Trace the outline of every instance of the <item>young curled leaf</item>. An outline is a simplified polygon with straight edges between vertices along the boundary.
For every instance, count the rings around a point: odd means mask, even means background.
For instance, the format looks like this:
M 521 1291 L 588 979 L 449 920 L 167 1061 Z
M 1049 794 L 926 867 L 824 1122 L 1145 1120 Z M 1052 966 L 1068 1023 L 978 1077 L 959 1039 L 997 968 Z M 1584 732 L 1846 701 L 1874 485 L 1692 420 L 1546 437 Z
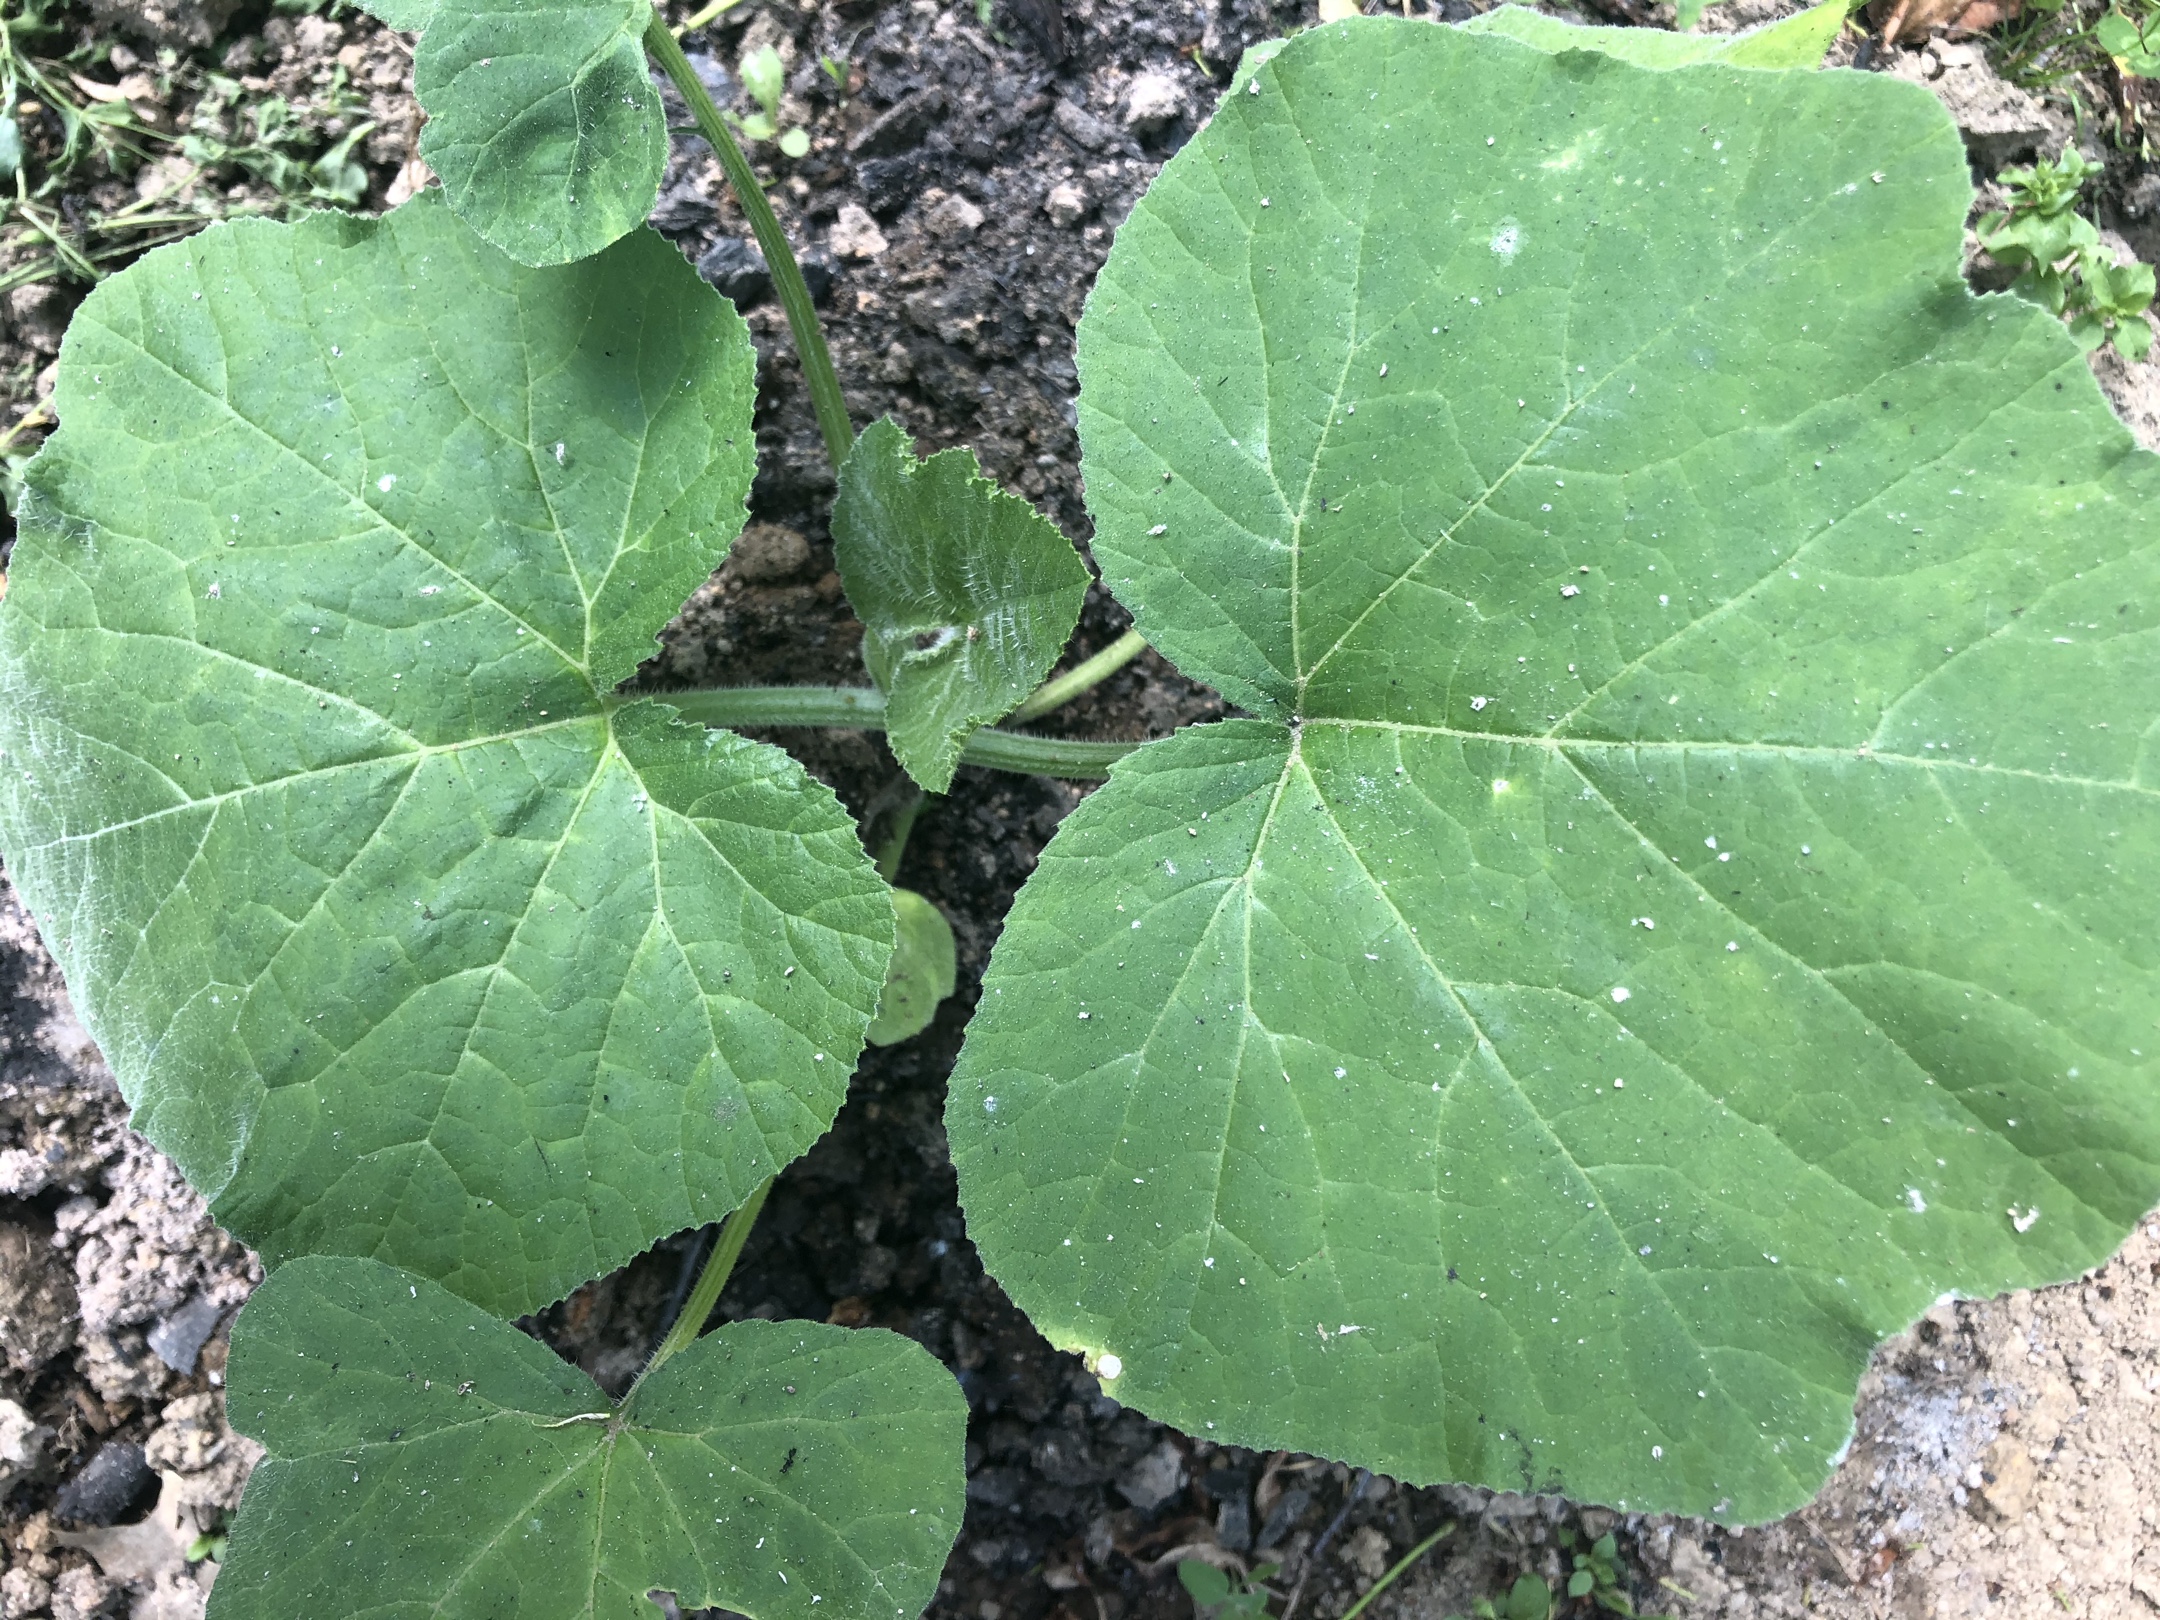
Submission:
M 837 564 L 851 604 L 865 625 L 864 658 L 874 681 L 888 694 L 888 737 L 896 757 L 922 787 L 940 793 L 949 785 L 967 734 L 1004 716 L 1026 698 L 1054 663 L 1076 623 L 1090 576 L 1071 543 L 1030 505 L 982 477 L 972 451 L 955 448 L 918 461 L 904 431 L 888 417 L 869 426 L 842 467 L 832 521 Z
M 766 1620 L 910 1620 L 927 1605 L 962 1519 L 966 1404 L 949 1373 L 915 1343 L 887 1331 L 751 1320 L 718 1327 L 656 1370 L 618 1408 L 584 1374 L 535 1340 L 425 1280 L 367 1259 L 306 1258 L 279 1269 L 252 1297 L 233 1331 L 228 1396 L 233 1427 L 264 1443 L 209 1602 L 211 1620 L 271 1620 L 364 1613 L 431 1614 L 447 1620 L 648 1620 L 651 1590 L 672 1592 L 685 1610 L 721 1606 Z

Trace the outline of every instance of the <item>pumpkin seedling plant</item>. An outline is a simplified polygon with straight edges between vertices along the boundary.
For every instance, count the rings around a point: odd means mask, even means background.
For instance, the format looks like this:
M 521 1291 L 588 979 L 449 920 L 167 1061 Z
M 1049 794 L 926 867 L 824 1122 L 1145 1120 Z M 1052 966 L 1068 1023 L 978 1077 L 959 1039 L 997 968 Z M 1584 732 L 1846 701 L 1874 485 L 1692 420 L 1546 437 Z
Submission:
M 878 726 L 925 791 L 967 762 L 1109 780 L 1067 818 L 1010 912 L 949 1092 L 947 1127 L 972 1236 L 993 1276 L 1116 1399 L 1219 1443 L 1309 1450 L 1413 1481 L 1465 1481 L 1750 1523 L 1804 1504 L 1844 1450 L 1868 1353 L 1937 1298 L 2056 1280 L 2099 1261 L 2160 1195 L 2160 983 L 2147 900 L 2160 876 L 2160 461 L 2131 445 L 2057 318 L 1957 277 L 1969 182 L 1957 132 L 1923 90 L 1815 69 L 1837 8 L 1738 39 L 1574 30 L 1506 9 L 1466 28 L 1355 18 L 1258 50 L 1122 227 L 1081 322 L 1079 412 L 1094 561 L 1136 633 L 1048 683 L 1090 577 L 1073 545 L 956 450 L 922 459 L 897 425 L 851 423 L 795 260 L 726 122 L 645 0 L 375 0 L 384 21 L 413 31 L 433 190 L 382 218 L 235 222 L 155 253 L 94 292 L 70 332 L 0 615 L 0 850 L 146 1132 L 271 1270 L 233 1334 L 230 1413 L 269 1449 L 232 1530 L 212 1614 L 638 1615 L 655 1589 L 756 1616 L 911 1616 L 929 1601 L 962 1513 L 964 1400 L 943 1367 L 892 1333 L 750 1319 L 701 1331 L 772 1179 L 831 1123 L 865 1038 L 904 1038 L 950 984 L 950 935 L 889 884 L 830 791 L 737 726 Z M 742 321 L 643 221 L 669 139 L 650 64 L 683 94 L 759 235 L 840 477 L 831 530 L 865 645 L 865 686 L 654 693 L 624 684 L 741 526 L 753 469 L 753 353 Z M 727 1217 L 712 1259 L 637 1385 L 614 1402 L 511 1322 L 679 1230 Z M 1145 642 L 1241 712 L 1145 745 L 1069 742 L 1020 730 Z

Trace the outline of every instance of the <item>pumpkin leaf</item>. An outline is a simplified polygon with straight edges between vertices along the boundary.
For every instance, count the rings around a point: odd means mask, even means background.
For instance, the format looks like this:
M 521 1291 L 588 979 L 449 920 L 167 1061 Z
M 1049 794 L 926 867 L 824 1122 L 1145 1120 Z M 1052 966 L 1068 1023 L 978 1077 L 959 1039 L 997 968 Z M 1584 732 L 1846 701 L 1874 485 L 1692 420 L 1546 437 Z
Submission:
M 362 8 L 392 29 L 407 32 L 419 32 L 427 27 L 437 8 L 437 0 L 366 0 Z
M 1062 826 L 1008 917 L 947 1103 L 959 1188 L 984 1263 L 1053 1342 L 1089 1355 L 1114 1398 L 1220 1443 L 1315 1450 L 1411 1481 L 1450 1479 L 1751 1522 L 1805 1503 L 1842 1451 L 1868 1353 L 1937 1298 L 2061 1279 L 2101 1260 L 2160 1195 L 2160 986 L 2146 897 L 2160 884 L 2160 796 L 2148 745 L 2160 712 L 2160 460 L 2133 447 L 2058 322 L 2012 297 L 1974 298 L 1957 277 L 1969 182 L 1957 132 L 1926 92 L 1872 76 L 1639 67 L 1426 25 L 1368 19 L 1300 34 L 1169 163 L 1122 229 L 1081 322 L 1081 428 L 1095 558 L 1151 645 L 1258 717 L 1189 730 L 1135 752 Z
M 841 469 L 832 522 L 837 566 L 851 603 L 865 625 L 864 658 L 873 679 L 888 696 L 888 739 L 896 757 L 918 783 L 936 793 L 948 788 L 967 735 L 1017 708 L 1047 673 L 1076 625 L 1090 575 L 1070 542 L 1029 504 L 982 477 L 972 450 L 952 449 L 918 461 L 908 436 L 888 417 L 866 429 Z
M 873 1045 L 892 1045 L 911 1037 L 930 1025 L 939 1004 L 953 993 L 957 980 L 955 940 L 949 923 L 935 904 L 912 890 L 896 888 L 893 893 L 898 923 L 896 940 L 876 1018 L 870 1023 L 867 1039 Z
M 1710 61 L 1764 69 L 1817 67 L 1842 28 L 1849 9 L 1846 0 L 1828 0 L 1808 10 L 1735 35 L 1695 34 L 1687 22 L 1677 34 L 1649 28 L 1578 26 L 1519 5 L 1507 4 L 1461 23 L 1464 32 L 1503 35 L 1551 52 L 1588 48 L 1649 68 L 1669 68 Z
M 393 26 L 424 29 L 414 55 L 414 91 L 428 118 L 420 153 L 440 177 L 450 204 L 482 237 L 524 265 L 546 267 L 594 254 L 641 224 L 656 201 L 668 142 L 661 99 L 648 70 L 642 37 L 654 14 L 648 0 L 474 0 L 444 8 L 416 0 L 391 0 L 376 13 Z
M 655 1370 L 619 1407 L 555 1352 L 428 1281 L 364 1258 L 302 1258 L 279 1270 L 252 1297 L 232 1333 L 229 1403 L 234 1424 L 268 1449 L 251 1479 L 209 1602 L 214 1620 L 267 1620 L 354 1612 L 353 1594 L 366 1593 L 369 1611 L 492 1620 L 641 1620 L 654 1612 L 648 1590 L 672 1591 L 687 1609 L 718 1605 L 765 1620 L 908 1620 L 927 1605 L 961 1521 L 966 1404 L 948 1372 L 914 1342 L 886 1331 L 751 1320 L 720 1326 Z
M 528 1311 L 681 1228 L 721 1217 L 828 1127 L 874 1008 L 893 934 L 891 904 L 839 803 L 777 750 L 676 722 L 662 704 L 611 697 L 741 525 L 753 464 L 753 351 L 740 319 L 659 236 L 641 231 L 573 267 L 521 269 L 427 196 L 376 222 L 323 213 L 293 225 L 237 222 L 153 254 L 95 290 L 70 329 L 55 396 L 64 423 L 32 465 L 0 628 L 0 851 L 145 1132 L 272 1265 L 298 1252 L 369 1253 L 426 1275 L 505 1316 Z

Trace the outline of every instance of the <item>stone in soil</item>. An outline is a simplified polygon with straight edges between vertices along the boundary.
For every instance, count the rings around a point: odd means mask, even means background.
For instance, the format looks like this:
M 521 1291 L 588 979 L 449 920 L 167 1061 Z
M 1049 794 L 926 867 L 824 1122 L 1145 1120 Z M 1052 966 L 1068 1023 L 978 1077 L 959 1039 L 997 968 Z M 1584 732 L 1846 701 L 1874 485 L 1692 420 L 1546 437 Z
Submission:
M 141 1445 L 129 1440 L 107 1440 L 93 1455 L 87 1464 L 62 1486 L 55 1502 L 54 1515 L 62 1521 L 84 1526 L 105 1526 L 114 1524 L 140 1507 L 155 1481 Z
M 2068 122 L 2029 93 L 2001 78 L 1990 64 L 1983 49 L 1976 43 L 1956 44 L 1936 39 L 1917 51 L 1893 51 L 1885 69 L 1894 76 L 1925 85 L 1938 97 L 1957 125 L 1977 166 L 1991 174 L 2006 165 L 2055 155 L 2071 131 Z
M 238 0 L 89 0 L 91 11 L 100 23 L 156 45 L 183 47 L 208 46 L 238 8 Z
M 770 273 L 763 256 L 753 240 L 722 235 L 698 258 L 696 267 L 700 276 L 742 311 L 761 303 L 769 294 L 772 286 Z

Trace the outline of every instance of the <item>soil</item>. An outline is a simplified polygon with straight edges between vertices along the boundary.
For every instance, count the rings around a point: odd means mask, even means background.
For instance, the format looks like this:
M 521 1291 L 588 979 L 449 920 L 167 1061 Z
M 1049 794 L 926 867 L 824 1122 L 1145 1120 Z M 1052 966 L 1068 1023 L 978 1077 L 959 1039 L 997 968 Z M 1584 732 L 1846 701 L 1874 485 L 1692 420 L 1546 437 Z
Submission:
M 1338 1617 L 1414 1544 L 1446 1524 L 1454 1531 L 1370 1607 L 1375 1618 L 1462 1614 L 1530 1568 L 1562 1580 L 1561 1538 L 1615 1532 L 1639 1610 L 1694 1616 L 2146 1615 L 2160 1600 L 2160 1220 L 2089 1279 L 1991 1302 L 1947 1303 L 1879 1352 L 1861 1393 L 1856 1444 L 1819 1500 L 1789 1520 L 1749 1532 L 1465 1488 L 1409 1489 L 1312 1458 L 1213 1447 L 1109 1401 L 1074 1357 L 1052 1351 L 982 1272 L 958 1210 L 941 1121 L 943 1089 L 1005 909 L 1080 787 L 965 768 L 914 829 L 898 879 L 942 906 L 959 943 L 960 988 L 919 1038 L 866 1055 L 833 1131 L 782 1177 L 720 1304 L 720 1314 L 884 1325 L 912 1336 L 951 1367 L 970 1401 L 967 1520 L 931 1612 L 955 1620 L 1185 1620 L 1177 1562 L 1279 1563 L 1277 1613 Z M 789 66 L 782 120 L 812 130 L 811 154 L 781 168 L 773 197 L 810 266 L 854 419 L 893 413 L 926 450 L 961 444 L 1084 543 L 1074 420 L 1073 325 L 1118 220 L 1200 120 L 1246 45 L 1312 20 L 1311 1 L 1003 0 L 985 19 L 934 0 L 861 0 L 804 9 L 752 0 L 687 42 L 717 77 L 750 46 L 773 43 Z M 190 1544 L 234 1509 L 256 1451 L 222 1421 L 224 1335 L 261 1269 L 140 1138 L 0 873 L 0 1546 L 0 1620 L 197 1617 L 215 1565 Z M 750 534 L 668 630 L 642 684 L 861 682 L 859 636 L 833 570 L 824 510 L 833 486 L 786 333 L 708 152 L 680 140 L 653 223 L 742 299 L 760 350 L 760 455 Z M 246 72 L 328 128 L 336 94 L 361 95 L 378 127 L 361 149 L 373 208 L 418 184 L 404 44 L 355 11 L 303 17 L 97 0 L 105 29 L 168 29 L 168 128 L 195 117 L 205 81 L 188 60 Z M 710 1233 L 685 1233 L 524 1324 L 612 1390 L 625 1386 L 680 1302 Z M 1972 47 L 1880 48 L 1848 38 L 1840 54 L 1931 84 L 1967 125 L 1977 176 L 2059 146 L 2075 127 L 2065 103 L 2009 94 Z M 1222 702 L 1149 654 L 1041 726 L 1078 736 L 1140 738 L 1221 714 Z M 0 351 L 1 428 L 35 409 L 77 290 L 51 284 L 11 295 Z M 779 733 L 874 832 L 906 794 L 881 740 L 859 732 Z M 2160 252 L 2160 175 L 2094 141 L 2109 162 L 2101 215 L 2127 251 Z M 2095 366 L 2148 446 L 2160 441 L 2160 364 Z M 2160 98 L 2110 79 L 2070 87 L 2119 120 L 2150 115 Z M 238 208 L 278 206 L 259 181 L 167 173 Z M 1089 653 L 1125 628 L 1121 610 L 1096 591 L 1074 650 Z M 1779 14 L 1776 0 L 1740 0 L 1709 15 L 1722 28 Z M 1611 0 L 1653 22 L 1670 11 Z

